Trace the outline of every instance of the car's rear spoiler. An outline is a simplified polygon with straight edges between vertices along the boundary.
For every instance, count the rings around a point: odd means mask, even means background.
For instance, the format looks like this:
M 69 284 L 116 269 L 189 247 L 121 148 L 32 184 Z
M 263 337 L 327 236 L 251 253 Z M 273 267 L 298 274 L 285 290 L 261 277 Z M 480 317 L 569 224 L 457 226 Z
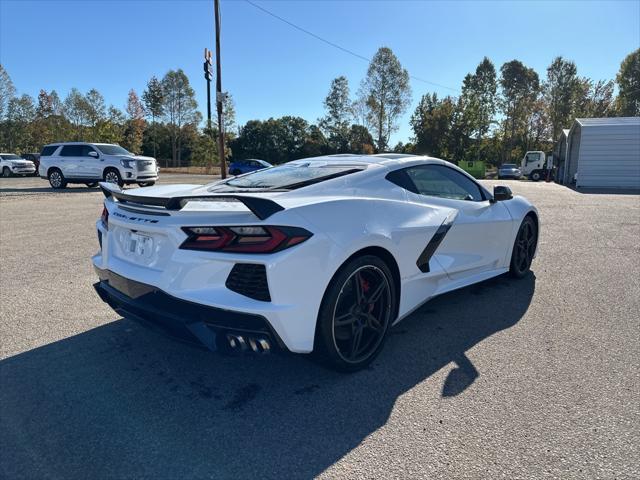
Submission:
M 217 199 L 221 201 L 234 200 L 241 202 L 257 217 L 261 220 L 263 220 L 280 211 L 285 210 L 282 206 L 270 199 L 259 197 L 234 194 L 212 194 L 172 197 L 149 197 L 138 195 L 132 195 L 125 193 L 119 186 L 105 182 L 100 182 L 100 187 L 105 197 L 108 198 L 112 197 L 128 205 L 141 207 L 145 206 L 160 207 L 170 210 L 180 210 L 190 201 L 205 201 Z

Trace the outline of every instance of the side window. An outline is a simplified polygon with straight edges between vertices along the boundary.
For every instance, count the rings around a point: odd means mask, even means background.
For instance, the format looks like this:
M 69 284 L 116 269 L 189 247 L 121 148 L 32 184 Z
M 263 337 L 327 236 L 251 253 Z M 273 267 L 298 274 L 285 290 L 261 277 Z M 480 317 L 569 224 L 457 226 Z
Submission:
M 86 145 L 82 145 L 81 156 L 86 157 L 90 157 L 89 152 L 95 152 L 97 153 L 95 149 L 93 147 Z
M 424 165 L 426 166 L 413 167 L 406 170 L 407 175 L 415 187 L 414 191 L 420 194 L 424 195 L 461 200 L 484 201 L 484 199 L 481 191 L 477 184 L 462 174 L 451 168 L 438 165 Z
M 55 151 L 58 147 L 56 146 L 47 146 L 42 149 L 41 156 L 51 156 Z
M 82 145 L 67 145 L 62 148 L 62 149 L 60 153 L 60 156 L 66 156 L 70 157 L 75 156 L 81 156 L 82 154 Z

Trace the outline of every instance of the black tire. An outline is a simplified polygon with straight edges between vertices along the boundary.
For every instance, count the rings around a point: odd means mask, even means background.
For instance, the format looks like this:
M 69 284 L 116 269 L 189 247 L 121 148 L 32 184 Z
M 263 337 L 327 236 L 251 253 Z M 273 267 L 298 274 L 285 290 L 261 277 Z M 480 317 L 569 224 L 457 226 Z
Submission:
M 48 179 L 50 184 L 53 189 L 63 189 L 67 187 L 67 182 L 64 176 L 60 170 L 56 168 L 51 168 L 48 173 Z
M 155 181 L 151 181 L 149 182 L 137 182 L 137 184 L 141 187 L 149 187 L 155 185 Z
M 531 216 L 526 216 L 522 222 L 515 240 L 510 265 L 510 274 L 515 278 L 522 278 L 527 275 L 530 270 L 531 264 L 536 250 L 538 238 L 538 231 L 536 223 Z
M 236 169 L 231 172 L 230 171 L 231 175 L 236 176 L 241 174 L 241 171 Z
M 538 170 L 532 172 L 531 173 L 529 177 L 530 180 L 536 182 L 540 181 L 542 179 L 542 175 L 540 171 Z
M 368 366 L 375 358 L 383 347 L 396 310 L 397 296 L 392 274 L 386 263 L 378 257 L 371 255 L 366 255 L 354 259 L 341 267 L 331 281 L 324 295 L 317 321 L 314 354 L 315 358 L 329 368 L 343 372 L 355 372 Z M 341 324 L 336 324 L 337 319 Z
M 89 188 L 96 188 L 98 186 L 98 182 L 92 182 L 84 184 Z
M 124 183 L 120 174 L 118 170 L 114 168 L 109 168 L 104 171 L 103 180 L 106 182 L 116 184 L 120 187 L 124 187 Z
M 2 170 L 2 176 L 5 178 L 7 178 L 11 176 L 11 172 L 9 168 L 8 167 L 4 167 Z

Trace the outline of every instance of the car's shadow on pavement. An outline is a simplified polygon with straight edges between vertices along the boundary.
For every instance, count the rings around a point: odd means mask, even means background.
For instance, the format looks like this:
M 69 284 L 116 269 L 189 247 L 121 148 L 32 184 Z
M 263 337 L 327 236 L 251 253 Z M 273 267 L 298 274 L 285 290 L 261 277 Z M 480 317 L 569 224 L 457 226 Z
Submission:
M 477 377 L 497 372 L 478 371 L 464 353 L 491 335 L 515 325 L 528 309 L 535 289 L 535 275 L 517 281 L 501 277 L 436 298 L 394 328 L 386 347 L 370 369 L 352 375 L 336 374 L 298 356 L 226 357 L 197 350 L 145 330 L 129 320 L 120 320 L 69 338 L 0 361 L 0 450 L 2 454 L 0 478 L 206 478 L 310 478 L 323 472 L 387 422 L 397 398 L 447 365 L 451 368 L 439 394 L 452 397 L 469 388 Z

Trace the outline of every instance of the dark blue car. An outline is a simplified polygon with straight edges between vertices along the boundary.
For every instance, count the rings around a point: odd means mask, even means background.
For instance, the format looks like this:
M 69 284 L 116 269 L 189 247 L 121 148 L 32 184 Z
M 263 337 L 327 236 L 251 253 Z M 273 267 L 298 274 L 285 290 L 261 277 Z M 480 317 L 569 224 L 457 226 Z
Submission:
M 273 166 L 271 164 L 265 161 L 257 159 L 248 159 L 244 160 L 238 160 L 231 163 L 229 167 L 229 173 L 232 175 L 238 175 L 262 169 Z

